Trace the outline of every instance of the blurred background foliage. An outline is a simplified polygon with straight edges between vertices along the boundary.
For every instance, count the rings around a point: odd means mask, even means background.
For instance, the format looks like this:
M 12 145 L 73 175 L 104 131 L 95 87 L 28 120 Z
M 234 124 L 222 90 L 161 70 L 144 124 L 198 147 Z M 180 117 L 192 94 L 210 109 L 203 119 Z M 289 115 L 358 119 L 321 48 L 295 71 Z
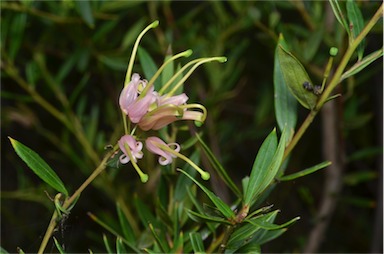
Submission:
M 134 41 L 141 30 L 155 19 L 160 20 L 160 26 L 146 34 L 141 45 L 160 66 L 167 52 L 177 53 L 190 48 L 194 51 L 193 58 L 225 55 L 229 61 L 224 64 L 211 63 L 199 68 L 186 83 L 185 88 L 192 101 L 200 102 L 208 108 L 209 116 L 204 127 L 204 138 L 237 183 L 248 174 L 260 144 L 276 124 L 274 114 L 273 71 L 274 52 L 279 33 L 283 33 L 292 51 L 304 65 L 315 83 L 320 83 L 330 47 L 339 47 L 339 57 L 345 51 L 348 37 L 334 17 L 327 1 L 211 1 L 207 2 L 139 1 L 25 1 L 1 1 L 1 96 L 2 100 L 1 131 L 1 246 L 13 253 L 19 245 L 26 252 L 36 252 L 52 211 L 52 203 L 44 193 L 49 188 L 40 182 L 11 149 L 7 136 L 18 139 L 40 154 L 52 165 L 71 191 L 78 187 L 91 172 L 95 164 L 90 151 L 86 150 L 76 134 L 77 130 L 71 129 L 42 107 L 41 99 L 69 115 L 78 123 L 94 153 L 101 157 L 106 145 L 115 143 L 122 131 L 122 123 L 117 101 L 124 81 L 126 68 Z M 382 242 L 378 229 L 383 225 L 375 214 L 381 217 L 382 183 L 382 58 L 356 76 L 345 81 L 338 88 L 343 96 L 337 100 L 337 111 L 345 158 L 342 191 L 334 214 L 319 252 L 369 252 Z M 61 229 L 64 243 L 68 252 L 105 251 L 101 238 L 102 229 L 87 216 L 87 212 L 95 213 L 112 224 L 116 217 L 115 203 L 122 200 L 129 208 L 136 194 L 149 206 L 156 192 L 154 184 L 140 184 L 133 170 L 125 168 L 103 175 L 87 190 Z M 303 250 L 313 225 L 324 186 L 324 170 L 296 181 L 279 184 L 265 202 L 283 211 L 277 220 L 282 222 L 297 216 L 302 217 L 286 234 L 263 247 L 263 252 L 294 252 Z M 324 160 L 322 153 L 324 137 L 320 117 L 318 117 L 292 154 L 287 172 L 294 172 Z M 376 26 L 366 41 L 366 55 L 382 46 L 382 23 Z M 361 1 L 358 6 L 367 20 L 376 10 L 381 2 Z M 225 188 L 213 183 L 213 190 L 227 201 L 234 201 Z M 133 71 L 144 75 L 143 67 L 137 60 Z M 302 121 L 308 112 L 300 107 L 298 123 Z M 46 251 L 55 251 L 53 243 Z

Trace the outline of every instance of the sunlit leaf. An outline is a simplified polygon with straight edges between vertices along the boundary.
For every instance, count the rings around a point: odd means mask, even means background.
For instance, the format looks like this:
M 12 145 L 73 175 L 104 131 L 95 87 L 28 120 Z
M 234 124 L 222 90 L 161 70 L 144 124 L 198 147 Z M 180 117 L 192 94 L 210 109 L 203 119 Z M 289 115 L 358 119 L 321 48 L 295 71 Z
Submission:
M 14 149 L 18 155 L 28 166 L 37 176 L 53 188 L 63 194 L 68 196 L 68 192 L 65 187 L 61 180 L 50 166 L 35 152 L 26 146 L 19 142 L 9 137 L 9 138 Z

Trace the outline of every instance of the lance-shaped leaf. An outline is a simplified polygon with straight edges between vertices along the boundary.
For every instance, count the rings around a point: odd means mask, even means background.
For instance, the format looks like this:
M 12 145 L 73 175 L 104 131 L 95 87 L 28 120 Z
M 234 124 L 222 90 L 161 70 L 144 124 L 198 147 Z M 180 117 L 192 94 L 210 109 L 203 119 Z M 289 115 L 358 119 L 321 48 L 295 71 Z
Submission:
M 338 0 L 329 0 L 329 2 L 336 18 L 339 22 L 344 28 L 349 35 L 350 33 L 349 27 L 348 25 L 345 16 L 344 16 L 342 11 L 338 2 Z
M 227 173 L 227 172 L 221 164 L 214 155 L 212 151 L 210 149 L 200 137 L 200 136 L 196 134 L 196 137 L 200 143 L 206 155 L 214 168 L 219 175 L 220 177 L 235 194 L 239 197 L 241 196 L 240 190 L 238 189 L 236 185 L 231 178 Z
M 188 216 L 194 221 L 199 222 L 210 222 L 224 224 L 229 224 L 231 223 L 227 220 L 223 218 L 215 217 L 203 214 L 198 213 L 188 209 L 187 212 Z
M 140 62 L 142 66 L 144 66 L 143 70 L 145 79 L 149 80 L 154 76 L 158 69 L 154 61 L 147 51 L 144 48 L 140 47 L 138 49 L 138 57 Z M 160 83 L 157 79 L 154 83 L 155 89 L 157 92 L 160 88 Z
M 205 253 L 204 245 L 203 243 L 201 234 L 197 232 L 192 232 L 190 233 L 189 234 L 190 238 L 193 250 L 194 250 L 194 253 Z
M 16 140 L 9 137 L 12 145 L 15 151 L 18 155 L 28 166 L 36 175 L 53 188 L 63 194 L 68 196 L 68 192 L 65 187 L 61 180 L 50 166 L 35 152 L 31 149 Z
M 213 203 L 216 207 L 223 215 L 225 218 L 230 219 L 234 218 L 235 216 L 234 212 L 230 209 L 230 207 L 226 204 L 217 196 L 211 191 L 197 181 L 191 176 L 186 172 L 180 169 L 177 169 L 184 174 L 189 178 L 205 192 L 208 197 Z
M 284 129 L 280 139 L 279 145 L 277 147 L 277 141 L 276 130 L 274 129 L 268 136 L 262 145 L 256 157 L 251 173 L 244 196 L 244 204 L 250 206 L 254 204 L 258 196 L 271 184 L 279 170 L 284 152 L 286 141 L 286 129 Z
M 296 179 L 312 173 L 331 165 L 331 163 L 330 161 L 326 161 L 311 167 L 295 173 L 289 175 L 283 176 L 278 179 L 280 181 L 288 181 Z
M 353 40 L 354 39 L 358 36 L 363 29 L 364 27 L 364 20 L 361 12 L 355 0 L 347 0 L 346 4 L 347 14 L 349 20 L 349 24 L 352 31 Z M 365 43 L 365 39 L 363 39 L 360 44 L 359 43 L 357 50 L 358 58 L 359 62 L 362 59 L 364 51 Z
M 379 58 L 381 58 L 383 55 L 383 48 L 380 49 L 370 54 L 365 57 L 360 61 L 355 64 L 347 71 L 341 76 L 340 82 L 345 79 L 358 73 L 368 66 L 370 64 Z
M 278 55 L 278 47 L 281 46 L 286 48 L 284 39 L 282 35 L 280 35 L 278 44 L 275 51 L 274 64 L 274 72 L 273 76 L 274 86 L 274 94 L 275 114 L 278 125 L 280 130 L 282 131 L 286 125 L 289 133 L 287 136 L 289 138 L 293 136 L 297 120 L 297 102 L 289 90 L 284 78 L 281 68 Z
M 298 59 L 280 45 L 278 45 L 277 52 L 281 70 L 282 74 L 283 72 L 284 81 L 287 85 L 289 89 L 294 96 L 300 103 L 304 107 L 311 110 L 315 107 L 318 98 L 312 91 L 308 90 L 304 87 L 304 83 L 306 83 L 313 87 L 313 84 L 303 66 Z

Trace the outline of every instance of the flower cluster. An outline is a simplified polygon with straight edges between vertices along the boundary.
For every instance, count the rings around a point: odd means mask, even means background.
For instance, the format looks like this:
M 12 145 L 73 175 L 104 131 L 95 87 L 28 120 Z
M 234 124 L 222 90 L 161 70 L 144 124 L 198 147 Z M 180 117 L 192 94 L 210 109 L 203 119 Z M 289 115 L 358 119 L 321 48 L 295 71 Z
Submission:
M 183 120 L 193 120 L 196 124 L 200 124 L 204 122 L 207 113 L 205 107 L 199 104 L 187 104 L 188 96 L 184 93 L 175 95 L 176 91 L 182 86 L 185 81 L 199 65 L 207 62 L 216 61 L 222 62 L 227 61 L 225 57 L 202 58 L 191 61 L 171 77 L 169 81 L 161 86 L 160 91 L 155 91 L 154 86 L 154 82 L 163 70 L 166 65 L 178 58 L 190 56 L 193 52 L 190 50 L 180 53 L 168 59 L 159 69 L 149 81 L 142 79 L 139 75 L 135 73 L 131 75 L 133 66 L 134 59 L 140 39 L 146 31 L 157 26 L 159 22 L 154 22 L 145 29 L 143 31 L 136 40 L 128 67 L 124 87 L 119 98 L 119 103 L 123 116 L 125 133 L 118 142 L 119 147 L 123 154 L 118 158 L 122 164 L 131 163 L 138 173 L 142 182 L 146 182 L 149 176 L 142 172 L 137 164 L 138 160 L 143 158 L 143 141 L 148 152 L 155 154 L 159 156 L 158 160 L 160 165 L 167 165 L 172 163 L 173 159 L 177 157 L 182 159 L 188 163 L 200 173 L 203 179 L 208 180 L 210 176 L 209 173 L 205 172 L 189 159 L 180 153 L 181 146 L 176 143 L 170 143 L 168 144 L 158 137 L 151 136 L 138 139 L 134 134 L 138 127 L 143 132 L 142 136 L 146 136 L 146 132 L 152 130 L 159 130 L 168 125 L 176 121 Z M 188 69 L 187 74 L 183 73 Z M 133 123 L 134 129 L 131 128 Z

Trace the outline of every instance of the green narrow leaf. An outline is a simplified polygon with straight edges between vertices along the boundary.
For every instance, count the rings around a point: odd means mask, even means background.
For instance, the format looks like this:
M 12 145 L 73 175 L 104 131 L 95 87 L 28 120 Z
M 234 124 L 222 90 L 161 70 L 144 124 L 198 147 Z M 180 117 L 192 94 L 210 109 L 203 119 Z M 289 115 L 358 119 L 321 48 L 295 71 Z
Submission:
M 246 199 L 244 197 L 244 204 L 251 206 L 255 202 L 257 197 L 272 183 L 278 172 L 280 168 L 285 148 L 286 140 L 286 129 L 284 129 L 281 136 L 277 149 L 274 148 L 276 140 L 276 134 L 272 134 L 275 130 L 270 134 L 272 140 L 271 151 L 267 150 L 268 146 L 264 147 L 263 151 L 261 156 L 259 156 L 260 150 L 257 156 L 254 166 L 252 170 L 247 189 L 248 190 L 247 194 Z M 261 157 L 264 154 L 268 159 Z M 261 163 L 257 161 L 261 159 Z M 272 160 L 271 157 L 272 153 L 273 155 Z
M 286 127 L 289 133 L 287 134 L 288 139 L 293 136 L 296 125 L 297 119 L 297 102 L 293 96 L 289 91 L 288 86 L 285 81 L 283 74 L 281 70 L 280 63 L 278 57 L 278 47 L 279 45 L 286 48 L 284 38 L 280 33 L 279 41 L 277 46 L 275 50 L 274 65 L 274 96 L 275 114 L 278 125 L 281 131 Z
M 120 204 L 118 203 L 116 203 L 116 207 L 119 220 L 120 224 L 124 237 L 130 244 L 135 245 L 136 245 L 136 239 L 132 228 L 130 224 L 122 210 L 121 211 Z
M 75 1 L 76 6 L 78 11 L 85 22 L 90 28 L 94 28 L 94 18 L 92 12 L 91 4 L 89 0 L 83 0 L 81 1 Z
M 130 28 L 125 34 L 122 40 L 122 42 L 120 48 L 122 52 L 126 50 L 129 46 L 133 45 L 137 37 L 137 36 L 143 29 L 145 27 L 146 21 L 145 17 L 143 17 L 139 20 L 135 22 L 137 23 L 133 24 L 130 24 Z
M 107 253 L 111 254 L 115 252 L 112 251 L 112 248 L 111 248 L 109 243 L 108 240 L 107 236 L 104 234 L 103 235 L 103 241 L 107 251 Z
M 167 253 L 169 252 L 169 248 L 168 244 L 165 239 L 163 241 L 160 237 L 156 231 L 153 227 L 153 226 L 150 222 L 149 227 L 154 237 L 154 238 L 162 253 Z
M 190 234 L 189 232 L 190 239 L 194 253 L 205 253 L 204 245 L 203 243 L 201 234 L 197 232 L 191 232 Z
M 363 29 L 364 27 L 364 20 L 361 12 L 355 0 L 347 0 L 346 4 L 347 14 L 349 22 L 349 26 L 351 27 L 352 31 L 353 39 L 355 39 L 360 33 Z M 357 51 L 358 56 L 358 60 L 359 62 L 362 58 L 364 53 L 365 44 L 365 40 L 364 38 L 358 46 Z
M 99 54 L 97 57 L 99 61 L 106 65 L 112 69 L 114 70 L 121 71 L 126 70 L 127 66 L 127 63 L 125 58 L 119 57 L 108 56 Z
M 94 221 L 106 230 L 115 236 L 119 239 L 121 239 L 132 251 L 136 253 L 140 253 L 140 252 L 135 246 L 131 244 L 126 240 L 114 229 L 108 224 L 101 220 L 96 216 L 93 214 L 89 212 L 86 214 Z
M 62 181 L 48 164 L 35 152 L 26 146 L 16 140 L 15 140 L 10 137 L 9 138 L 13 147 L 15 151 L 18 155 L 28 166 L 37 176 L 53 188 L 68 197 L 68 192 L 65 187 Z
M 250 242 L 250 243 L 243 246 L 237 250 L 236 251 L 237 253 L 260 254 L 261 254 L 261 249 L 259 244 L 254 242 Z
M 289 175 L 283 176 L 278 179 L 280 181 L 288 181 L 296 179 L 307 175 L 312 173 L 329 166 L 332 163 L 329 161 L 325 161 L 309 168 L 303 170 Z
M 187 212 L 188 216 L 194 221 L 199 222 L 210 222 L 224 224 L 229 224 L 231 223 L 227 220 L 222 218 L 210 216 L 203 214 L 198 213 L 188 209 Z
M 55 245 L 58 250 L 60 254 L 65 254 L 65 253 L 62 247 L 58 241 L 55 237 L 53 237 Z
M 23 41 L 23 36 L 25 33 L 25 29 L 27 21 L 27 13 L 20 13 L 15 15 L 13 19 L 11 24 L 10 35 L 12 35 L 8 38 L 12 40 L 9 44 L 9 56 L 12 61 L 15 57 L 16 57 L 21 45 Z
M 244 198 L 244 204 L 250 204 L 252 199 L 255 195 L 254 194 L 259 187 L 258 185 L 263 177 L 264 174 L 263 169 L 266 169 L 271 162 L 277 147 L 277 142 L 276 129 L 274 129 L 267 137 L 264 141 L 259 150 L 255 159 L 249 179 L 245 189 Z
M 8 254 L 9 252 L 4 249 L 4 248 L 0 246 L 0 254 Z
M 349 35 L 350 33 L 350 32 L 348 24 L 346 19 L 342 11 L 338 2 L 338 0 L 329 0 L 331 7 L 336 18 L 339 22 L 344 28 Z
M 142 67 L 144 75 L 143 79 L 149 80 L 152 78 L 158 69 L 154 61 L 145 49 L 141 47 L 139 47 L 138 50 L 138 57 Z M 160 83 L 157 78 L 154 84 L 155 90 L 158 91 L 160 90 Z
M 230 209 L 230 207 L 226 204 L 218 197 L 212 192 L 205 187 L 197 181 L 191 176 L 186 172 L 180 169 L 177 169 L 188 177 L 205 192 L 208 197 L 223 215 L 223 216 L 228 219 L 236 217 L 235 216 L 234 212 Z
M 355 64 L 347 71 L 341 76 L 340 82 L 345 79 L 358 73 L 368 66 L 370 64 L 383 56 L 383 48 L 380 49 L 370 54 L 365 57 L 360 61 Z
M 280 45 L 279 44 L 277 50 L 278 54 L 278 58 L 280 65 L 281 71 L 283 74 L 284 80 L 293 95 L 299 101 L 301 105 L 310 110 L 314 108 L 318 99 L 318 97 L 311 91 L 307 90 L 303 87 L 304 82 L 309 82 L 310 86 L 314 86 L 307 73 L 301 63 L 289 52 Z
M 196 192 L 194 191 L 192 194 L 192 188 L 188 188 L 187 191 L 188 196 L 192 202 L 198 212 L 199 215 L 204 214 L 204 210 L 200 203 L 201 202 L 197 200 Z M 207 225 L 208 229 L 213 233 L 216 231 L 214 224 L 208 222 Z M 187 213 L 187 215 L 191 218 L 190 214 Z M 200 220 L 197 217 L 196 221 Z
M 140 219 L 142 223 L 146 228 L 148 227 L 150 223 L 156 226 L 157 228 L 157 221 L 154 216 L 151 212 L 148 206 L 146 205 L 135 195 L 134 200 L 134 204 L 137 211 L 138 216 Z
M 247 222 L 254 225 L 254 226 L 259 227 L 263 229 L 270 230 L 275 230 L 285 228 L 292 224 L 298 220 L 300 219 L 300 217 L 296 217 L 283 224 L 279 225 L 269 222 L 260 217 L 261 218 L 257 218 L 249 220 L 244 220 Z
M 261 236 L 254 240 L 257 244 L 261 245 L 274 239 L 278 237 L 287 231 L 287 229 L 285 228 L 283 229 L 268 231 L 265 230 Z
M 221 164 L 214 155 L 212 151 L 210 149 L 200 137 L 197 133 L 196 137 L 200 143 L 205 153 L 215 170 L 219 175 L 220 177 L 233 192 L 239 197 L 241 196 L 241 193 L 232 179 L 227 173 L 227 172 Z
M 178 179 L 175 186 L 174 197 L 175 201 L 180 202 L 182 202 L 184 199 L 187 191 L 193 183 L 193 181 L 189 179 L 186 175 L 182 174 Z M 190 164 L 186 163 L 184 167 L 185 171 L 193 177 L 196 175 L 196 171 Z M 199 152 L 196 150 L 197 151 L 193 152 L 189 159 L 195 163 L 197 166 L 200 158 Z
M 229 240 L 227 245 L 228 249 L 235 251 L 250 242 L 258 242 L 254 240 L 265 234 L 266 230 L 264 230 L 259 227 L 249 223 L 244 223 L 239 227 L 237 227 L 231 236 Z M 275 210 L 266 214 L 263 216 L 263 220 L 267 222 L 273 223 L 274 220 L 276 216 L 279 211 Z
M 128 252 L 124 245 L 123 240 L 122 238 L 118 237 L 117 236 L 116 243 L 116 253 L 121 254 L 119 253 L 123 254 L 128 253 Z
M 161 74 L 161 84 L 160 88 L 169 81 L 174 74 L 174 61 L 173 61 L 166 65 Z M 164 60 L 164 62 L 165 62 L 172 57 L 171 48 L 169 46 L 167 54 Z

